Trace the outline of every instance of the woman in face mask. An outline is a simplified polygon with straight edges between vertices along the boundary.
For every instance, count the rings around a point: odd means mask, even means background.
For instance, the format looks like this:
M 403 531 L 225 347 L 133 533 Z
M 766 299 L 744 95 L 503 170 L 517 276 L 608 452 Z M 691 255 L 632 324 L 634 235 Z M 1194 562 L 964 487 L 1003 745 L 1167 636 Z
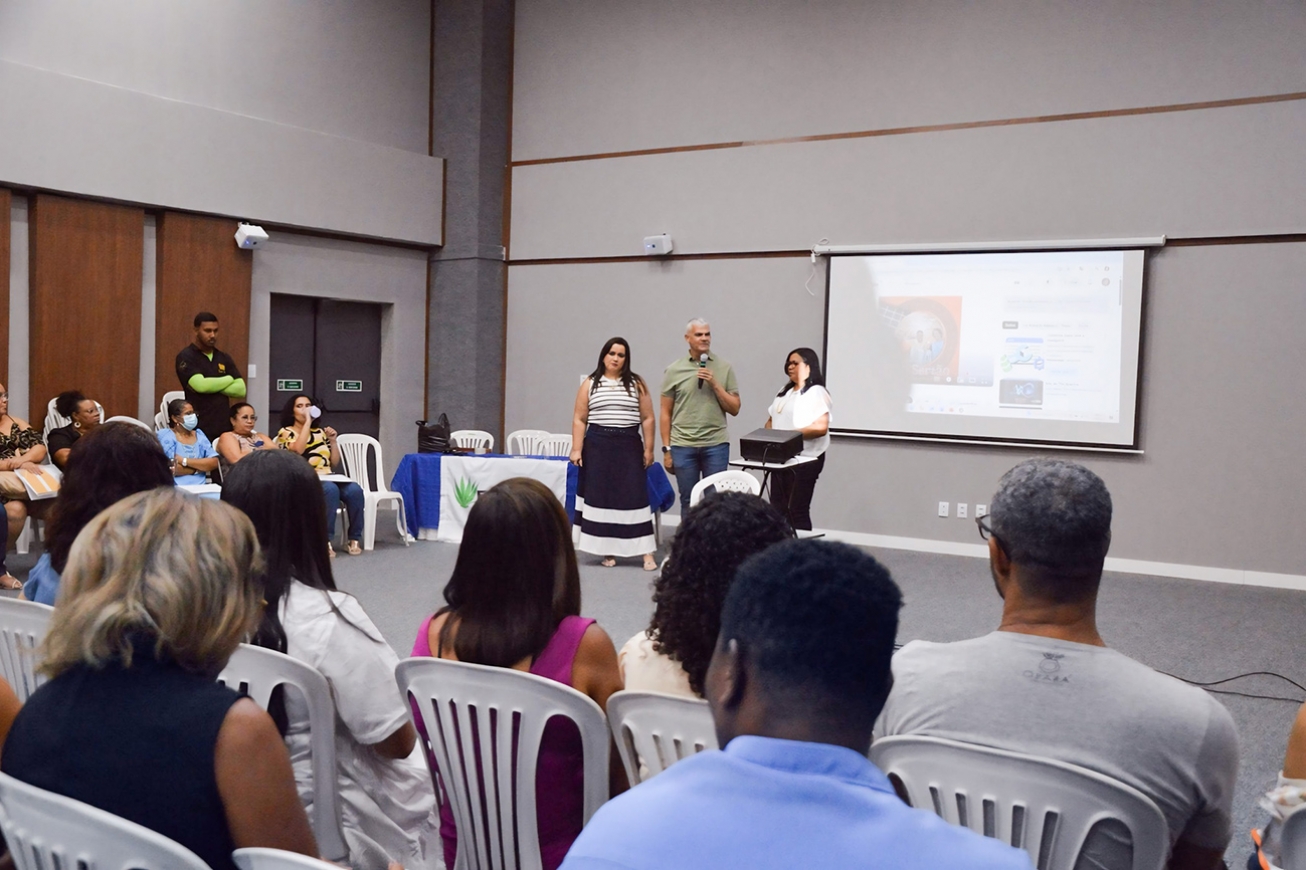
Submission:
M 205 434 L 197 429 L 198 419 L 190 403 L 181 398 L 168 403 L 170 427 L 157 433 L 160 443 L 171 462 L 175 481 L 179 485 L 205 484 L 206 474 L 216 469 L 219 461 L 217 452 Z

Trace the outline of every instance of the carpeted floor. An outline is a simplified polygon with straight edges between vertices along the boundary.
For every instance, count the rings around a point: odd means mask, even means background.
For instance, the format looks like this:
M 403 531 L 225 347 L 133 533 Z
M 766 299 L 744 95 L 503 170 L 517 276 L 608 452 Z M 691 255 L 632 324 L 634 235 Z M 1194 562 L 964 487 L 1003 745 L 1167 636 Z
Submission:
M 1193 681 L 1210 682 L 1254 671 L 1277 672 L 1306 685 L 1306 671 L 1292 641 L 1300 628 L 1306 592 L 1110 573 L 1105 577 L 1099 604 L 1099 628 L 1109 645 L 1155 668 Z M 457 546 L 426 541 L 403 547 L 393 530 L 379 532 L 376 550 L 359 557 L 340 556 L 334 561 L 338 585 L 358 598 L 400 657 L 408 655 L 419 623 L 442 603 L 442 590 L 456 560 Z M 906 597 L 898 642 L 920 639 L 946 641 L 978 636 L 996 627 L 1002 609 L 983 560 L 891 550 L 872 550 L 897 579 Z M 1247 830 L 1262 819 L 1255 800 L 1272 784 L 1281 764 L 1290 724 L 1306 692 L 1280 679 L 1256 675 L 1217 687 L 1225 690 L 1291 699 L 1267 700 L 1224 693 L 1214 695 L 1229 709 L 1239 729 L 1242 758 L 1234 806 L 1234 838 L 1226 855 L 1229 867 L 1241 870 L 1250 851 Z M 651 612 L 651 574 L 641 570 L 639 559 L 625 560 L 613 570 L 600 567 L 597 558 L 581 554 L 583 614 L 597 619 L 618 646 L 647 625 Z M 9 556 L 9 570 L 22 579 L 39 552 Z

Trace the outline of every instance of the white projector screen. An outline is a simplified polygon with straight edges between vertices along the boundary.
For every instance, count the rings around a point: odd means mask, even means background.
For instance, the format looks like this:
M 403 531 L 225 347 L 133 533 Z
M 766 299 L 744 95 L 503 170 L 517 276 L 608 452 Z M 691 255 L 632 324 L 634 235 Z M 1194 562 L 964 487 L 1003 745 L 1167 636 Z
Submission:
M 827 276 L 825 360 L 827 385 L 837 407 L 832 434 L 1135 449 L 1144 256 L 1142 249 L 1037 252 L 831 255 Z

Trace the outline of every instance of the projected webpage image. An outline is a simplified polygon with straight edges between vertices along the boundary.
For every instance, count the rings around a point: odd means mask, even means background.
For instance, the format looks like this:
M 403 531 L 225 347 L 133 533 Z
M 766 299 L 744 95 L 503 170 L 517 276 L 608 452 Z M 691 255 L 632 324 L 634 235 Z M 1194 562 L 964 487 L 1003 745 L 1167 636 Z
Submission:
M 831 259 L 827 332 L 827 362 L 831 393 L 841 401 L 839 429 L 1117 445 L 1132 444 L 1142 272 L 1141 251 L 1087 251 L 1074 252 L 849 256 Z M 883 391 L 881 381 L 895 370 L 907 381 L 901 403 L 889 412 L 857 397 Z M 878 338 L 887 338 L 895 366 L 867 351 Z

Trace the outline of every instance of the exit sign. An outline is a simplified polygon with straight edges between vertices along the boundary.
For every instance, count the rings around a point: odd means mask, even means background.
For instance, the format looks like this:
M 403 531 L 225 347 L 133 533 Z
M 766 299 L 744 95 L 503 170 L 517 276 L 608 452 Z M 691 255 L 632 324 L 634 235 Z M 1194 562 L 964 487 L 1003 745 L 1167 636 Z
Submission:
M 336 392 L 351 392 L 360 393 L 363 389 L 363 385 L 361 380 L 336 380 Z
M 299 391 L 303 390 L 303 379 L 278 379 L 276 382 L 276 390 L 282 392 Z

